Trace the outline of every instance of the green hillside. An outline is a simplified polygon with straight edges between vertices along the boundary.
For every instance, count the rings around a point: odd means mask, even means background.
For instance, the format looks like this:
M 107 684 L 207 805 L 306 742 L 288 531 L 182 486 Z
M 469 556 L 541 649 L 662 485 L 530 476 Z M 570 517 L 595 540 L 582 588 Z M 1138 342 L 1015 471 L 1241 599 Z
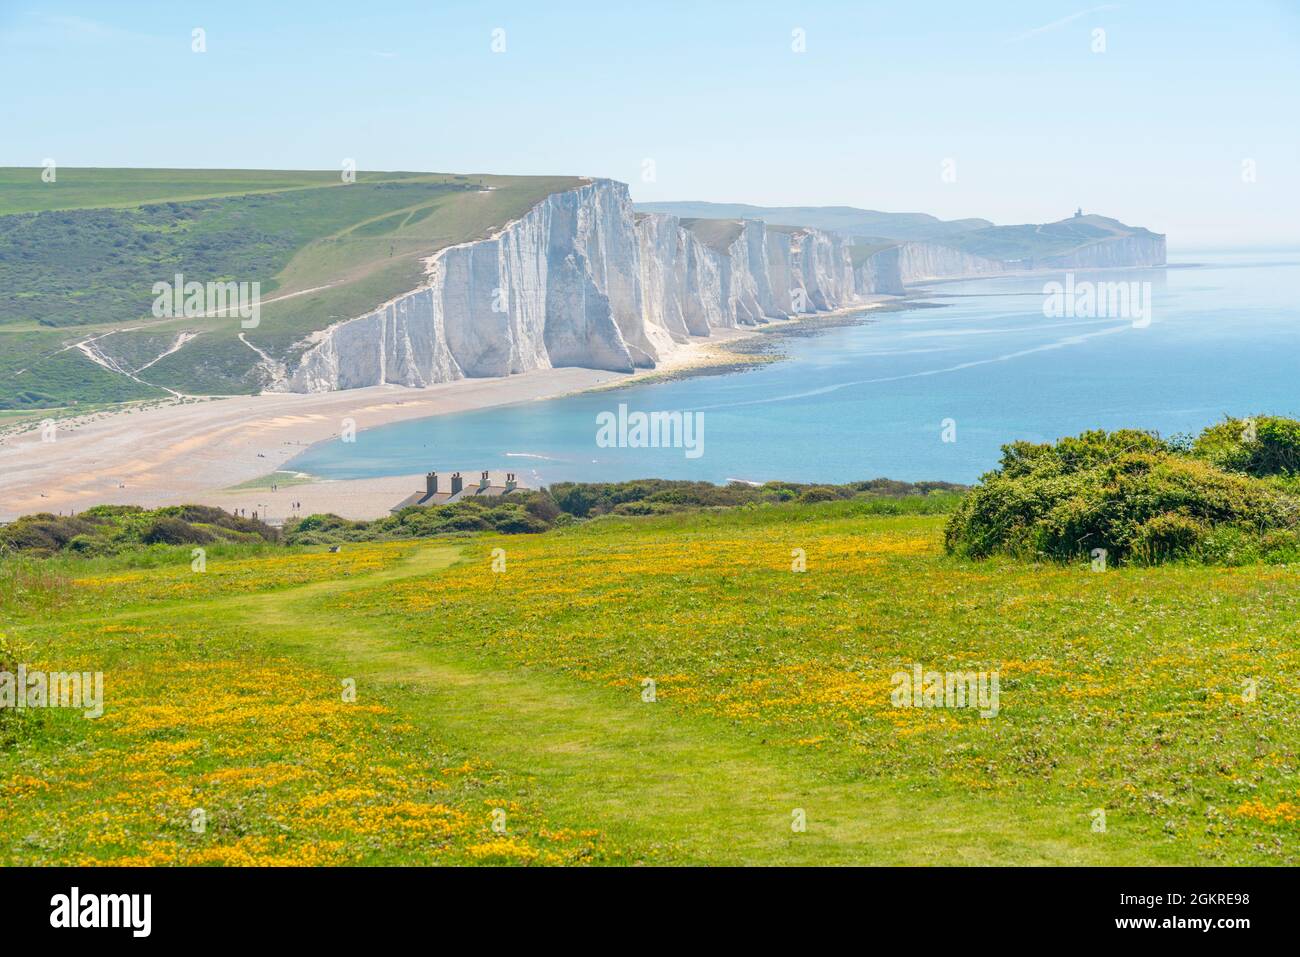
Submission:
M 0 169 L 0 409 L 23 409 L 163 396 L 169 391 L 218 394 L 253 392 L 261 387 L 256 348 L 282 360 L 305 335 L 340 319 L 355 316 L 420 283 L 423 259 L 449 245 L 485 237 L 553 192 L 579 185 L 576 178 L 475 176 L 425 173 L 361 173 L 348 185 L 337 172 L 154 170 L 59 170 L 56 183 L 42 183 L 39 169 Z M 260 327 L 243 330 L 237 316 L 155 319 L 153 283 L 171 282 L 178 272 L 188 281 L 261 282 L 262 306 Z M 88 348 L 102 360 L 98 365 L 83 353 Z
M 343 185 L 340 171 L 213 170 L 173 169 L 57 168 L 53 183 L 43 181 L 40 168 L 0 167 L 0 216 L 22 212 L 105 207 L 124 207 L 212 198 L 252 193 Z M 357 172 L 357 183 L 399 180 L 428 174 Z
M 311 548 L 213 543 L 197 573 L 187 544 L 109 558 L 0 561 L 1 663 L 104 673 L 103 717 L 65 708 L 0 713 L 0 864 L 648 863 L 653 864 L 1296 864 L 1299 654 L 1294 638 L 1300 598 L 1289 566 L 1108 568 L 945 555 L 944 517 L 854 500 L 597 519 L 538 535 L 464 537 Z M 896 675 L 922 668 L 1000 674 L 998 713 L 895 702 Z M 196 807 L 207 816 L 202 834 L 189 827 Z

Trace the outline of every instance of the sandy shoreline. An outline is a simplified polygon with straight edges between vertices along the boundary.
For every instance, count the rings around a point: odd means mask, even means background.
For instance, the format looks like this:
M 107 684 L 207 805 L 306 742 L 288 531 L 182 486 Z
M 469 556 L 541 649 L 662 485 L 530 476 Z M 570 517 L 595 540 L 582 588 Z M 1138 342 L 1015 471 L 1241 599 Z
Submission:
M 353 519 L 377 518 L 423 483 L 423 475 L 336 481 L 317 480 L 286 482 L 273 492 L 268 477 L 313 443 L 340 436 L 350 419 L 357 432 L 390 423 L 554 397 L 751 360 L 726 350 L 729 344 L 763 334 L 764 327 L 716 331 L 714 336 L 691 341 L 652 369 L 629 374 L 579 368 L 548 369 L 499 378 L 465 379 L 418 389 L 387 385 L 320 394 L 283 393 L 160 401 L 58 419 L 52 440 L 44 441 L 39 426 L 0 436 L 0 522 L 36 512 L 69 513 L 100 504 L 161 505 L 195 503 L 259 513 L 275 521 L 316 512 L 332 512 Z M 837 313 L 861 312 L 880 303 L 865 303 Z M 464 472 L 479 468 L 479 463 L 457 463 Z

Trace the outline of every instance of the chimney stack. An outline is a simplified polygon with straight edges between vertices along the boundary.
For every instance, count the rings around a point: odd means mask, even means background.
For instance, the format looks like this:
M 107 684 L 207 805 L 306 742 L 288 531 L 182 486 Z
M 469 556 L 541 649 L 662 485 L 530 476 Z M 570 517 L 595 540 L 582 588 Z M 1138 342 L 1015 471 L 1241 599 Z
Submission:
M 481 474 L 480 484 L 479 485 L 480 489 L 486 489 L 489 485 L 489 472 L 485 470 Z
M 463 484 L 463 480 L 460 472 L 455 472 L 451 478 L 451 493 L 454 495 L 462 491 Z
M 507 491 L 511 491 L 515 489 L 517 485 L 515 473 L 507 473 L 506 478 L 506 483 L 505 487 Z
M 436 471 L 431 471 L 426 474 L 426 499 L 431 497 L 438 492 L 438 477 Z

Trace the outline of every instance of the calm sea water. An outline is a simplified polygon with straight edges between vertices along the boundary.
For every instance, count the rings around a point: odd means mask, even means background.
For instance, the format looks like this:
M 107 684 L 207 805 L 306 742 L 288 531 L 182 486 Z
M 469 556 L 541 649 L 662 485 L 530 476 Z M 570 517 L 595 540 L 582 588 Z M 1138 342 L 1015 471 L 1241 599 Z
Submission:
M 1125 318 L 1044 318 L 1044 277 L 937 284 L 931 288 L 940 307 L 885 313 L 856 325 L 781 341 L 788 360 L 734 375 L 702 377 L 395 424 L 360 433 L 355 443 L 327 442 L 311 447 L 286 467 L 330 478 L 354 478 L 449 469 L 512 469 L 531 482 L 620 480 L 643 477 L 839 482 L 877 477 L 970 482 L 996 464 L 1001 444 L 1017 439 L 1047 441 L 1090 428 L 1140 427 L 1167 434 L 1197 430 L 1227 415 L 1271 413 L 1300 417 L 1300 252 L 1186 256 L 1196 267 L 1075 274 L 1075 280 L 1151 282 L 1151 322 L 1144 329 Z M 622 402 L 632 411 L 689 411 L 703 414 L 703 455 L 689 459 L 683 449 L 622 449 L 597 447 L 597 415 L 616 410 Z M 943 441 L 945 419 L 955 424 L 955 441 Z

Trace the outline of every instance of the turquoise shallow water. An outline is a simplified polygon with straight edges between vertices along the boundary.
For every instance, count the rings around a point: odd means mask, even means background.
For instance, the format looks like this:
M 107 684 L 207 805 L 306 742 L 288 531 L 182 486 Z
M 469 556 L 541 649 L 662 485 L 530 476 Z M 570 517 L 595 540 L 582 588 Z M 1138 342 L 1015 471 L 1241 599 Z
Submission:
M 1043 317 L 1044 277 L 938 284 L 931 289 L 941 307 L 886 313 L 860 324 L 782 340 L 788 360 L 734 375 L 701 377 L 395 424 L 360 433 L 355 443 L 332 441 L 313 446 L 285 467 L 331 478 L 356 478 L 454 468 L 512 469 L 531 482 L 618 480 L 643 477 L 841 482 L 883 476 L 904 480 L 972 481 L 997 462 L 1000 444 L 1017 439 L 1045 441 L 1091 428 L 1141 427 L 1171 433 L 1197 430 L 1223 416 L 1267 412 L 1300 417 L 1300 252 L 1187 256 L 1197 267 L 1075 274 L 1075 280 L 1151 282 L 1151 322 L 1143 329 L 1128 319 Z M 603 448 L 597 445 L 597 415 L 615 411 L 621 402 L 631 411 L 691 411 L 703 414 L 703 454 L 691 459 L 682 448 Z M 956 442 L 942 441 L 945 419 L 954 420 Z

